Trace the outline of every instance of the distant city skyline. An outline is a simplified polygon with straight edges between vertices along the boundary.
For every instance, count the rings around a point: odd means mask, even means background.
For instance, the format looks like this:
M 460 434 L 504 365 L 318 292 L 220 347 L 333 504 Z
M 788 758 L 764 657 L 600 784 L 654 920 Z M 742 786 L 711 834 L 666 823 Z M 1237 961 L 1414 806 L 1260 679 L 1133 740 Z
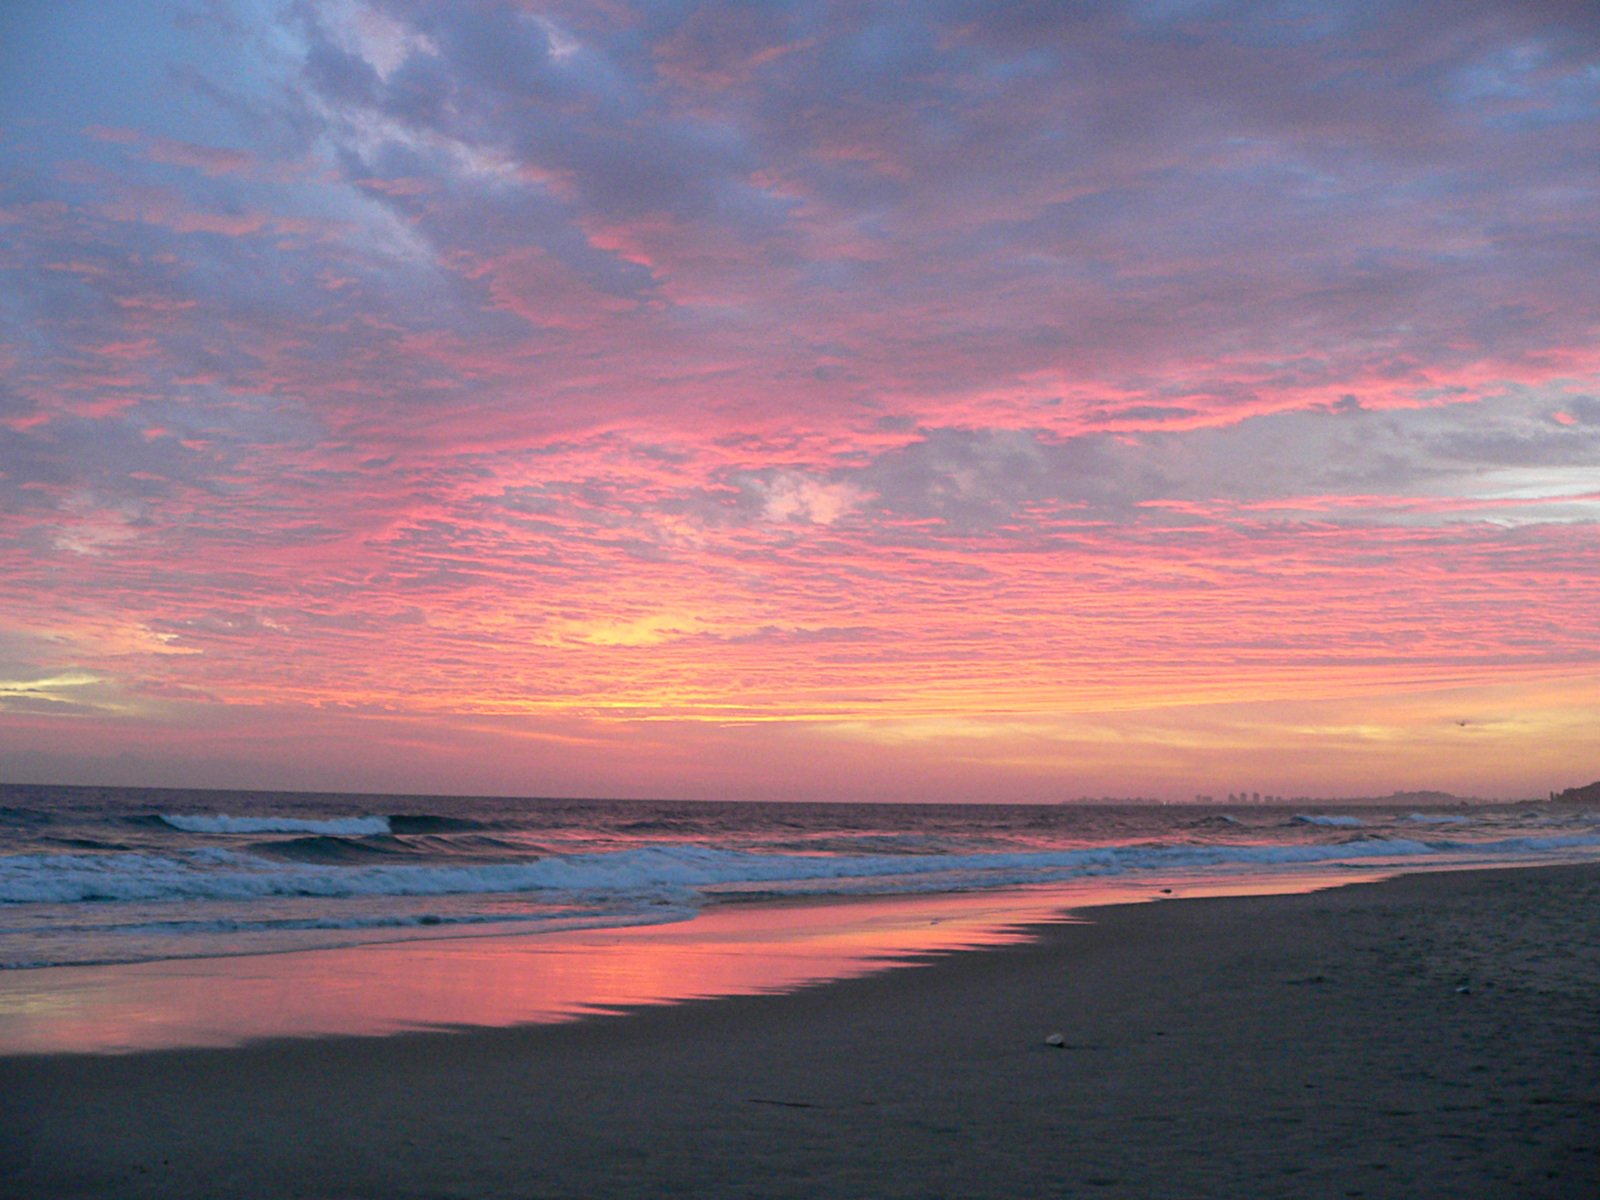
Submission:
M 1079 795 L 1226 796 L 1229 778 L 1274 796 L 1376 795 L 1421 788 L 1496 799 L 1537 796 L 1600 777 L 1600 24 L 1589 7 L 1541 3 L 765 4 L 220 0 L 109 4 L 21 2 L 0 9 L 0 781 L 554 796 L 1051 801 Z

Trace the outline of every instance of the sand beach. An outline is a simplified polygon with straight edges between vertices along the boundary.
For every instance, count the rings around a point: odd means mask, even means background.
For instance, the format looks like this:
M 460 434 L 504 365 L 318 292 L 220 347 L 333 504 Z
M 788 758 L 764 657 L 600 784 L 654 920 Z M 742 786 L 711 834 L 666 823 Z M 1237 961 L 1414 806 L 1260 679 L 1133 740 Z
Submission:
M 234 1048 L 118 1055 L 19 1056 L 0 1060 L 0 1173 L 20 1197 L 554 1197 L 1367 1196 L 1592 1197 L 1600 1186 L 1599 868 L 1581 866 L 1425 874 L 1301 895 L 1189 899 L 1088 910 L 1086 923 L 1042 925 L 1030 942 L 933 956 L 924 964 L 772 995 L 700 1001 L 554 1025 L 367 1038 L 283 1039 Z

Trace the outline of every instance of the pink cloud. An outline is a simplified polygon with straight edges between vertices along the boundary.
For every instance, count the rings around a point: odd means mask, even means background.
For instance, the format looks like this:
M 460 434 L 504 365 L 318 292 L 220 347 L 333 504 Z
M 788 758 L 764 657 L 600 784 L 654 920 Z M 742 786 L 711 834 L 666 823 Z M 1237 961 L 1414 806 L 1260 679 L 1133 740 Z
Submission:
M 96 125 L 85 128 L 85 134 L 98 141 L 138 147 L 142 156 L 150 161 L 193 168 L 210 177 L 250 172 L 258 168 L 260 162 L 254 154 L 243 151 L 199 144 L 147 134 L 139 130 L 122 127 Z
M 486 283 L 492 306 L 509 310 L 536 327 L 587 328 L 600 321 L 633 311 L 639 306 L 632 299 L 600 291 L 543 250 L 531 247 L 514 250 L 493 258 L 461 261 L 460 268 L 463 277 Z

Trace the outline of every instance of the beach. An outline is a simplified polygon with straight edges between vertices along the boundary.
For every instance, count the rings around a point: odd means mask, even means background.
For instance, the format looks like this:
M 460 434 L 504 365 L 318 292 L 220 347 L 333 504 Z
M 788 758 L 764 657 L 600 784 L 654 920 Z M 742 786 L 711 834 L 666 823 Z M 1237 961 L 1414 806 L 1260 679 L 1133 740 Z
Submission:
M 919 965 L 768 995 L 693 1001 L 559 1024 L 379 1037 L 269 1040 L 240 1048 L 0 1058 L 0 1174 L 12 1196 L 464 1197 L 827 1196 L 1375 1196 L 1590 1197 L 1600 1188 L 1600 950 L 1592 936 L 1600 906 L 1600 867 L 1560 867 L 1423 874 L 1300 895 L 1184 899 L 1085 910 L 1083 923 L 1042 924 L 1027 942 L 933 955 Z

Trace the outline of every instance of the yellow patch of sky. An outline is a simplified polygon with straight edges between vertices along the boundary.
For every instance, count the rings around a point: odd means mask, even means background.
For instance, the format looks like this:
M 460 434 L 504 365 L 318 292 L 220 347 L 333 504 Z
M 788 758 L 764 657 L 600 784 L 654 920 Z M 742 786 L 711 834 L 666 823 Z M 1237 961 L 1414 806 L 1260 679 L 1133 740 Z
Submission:
M 102 677 L 86 671 L 68 671 L 34 679 L 0 679 L 0 697 L 42 696 L 56 698 L 62 691 L 102 683 Z
M 147 706 L 123 694 L 111 678 L 81 669 L 70 669 L 31 679 L 0 679 L 0 709 L 4 708 L 6 701 L 43 701 L 62 707 L 58 710 L 50 710 L 65 716 L 77 716 L 88 710 L 120 716 L 135 716 L 147 711 Z
M 656 645 L 706 632 L 708 625 L 698 615 L 675 613 L 658 613 L 627 620 L 567 620 L 556 623 L 554 630 L 557 643 L 579 642 L 594 646 L 616 646 L 631 647 Z

